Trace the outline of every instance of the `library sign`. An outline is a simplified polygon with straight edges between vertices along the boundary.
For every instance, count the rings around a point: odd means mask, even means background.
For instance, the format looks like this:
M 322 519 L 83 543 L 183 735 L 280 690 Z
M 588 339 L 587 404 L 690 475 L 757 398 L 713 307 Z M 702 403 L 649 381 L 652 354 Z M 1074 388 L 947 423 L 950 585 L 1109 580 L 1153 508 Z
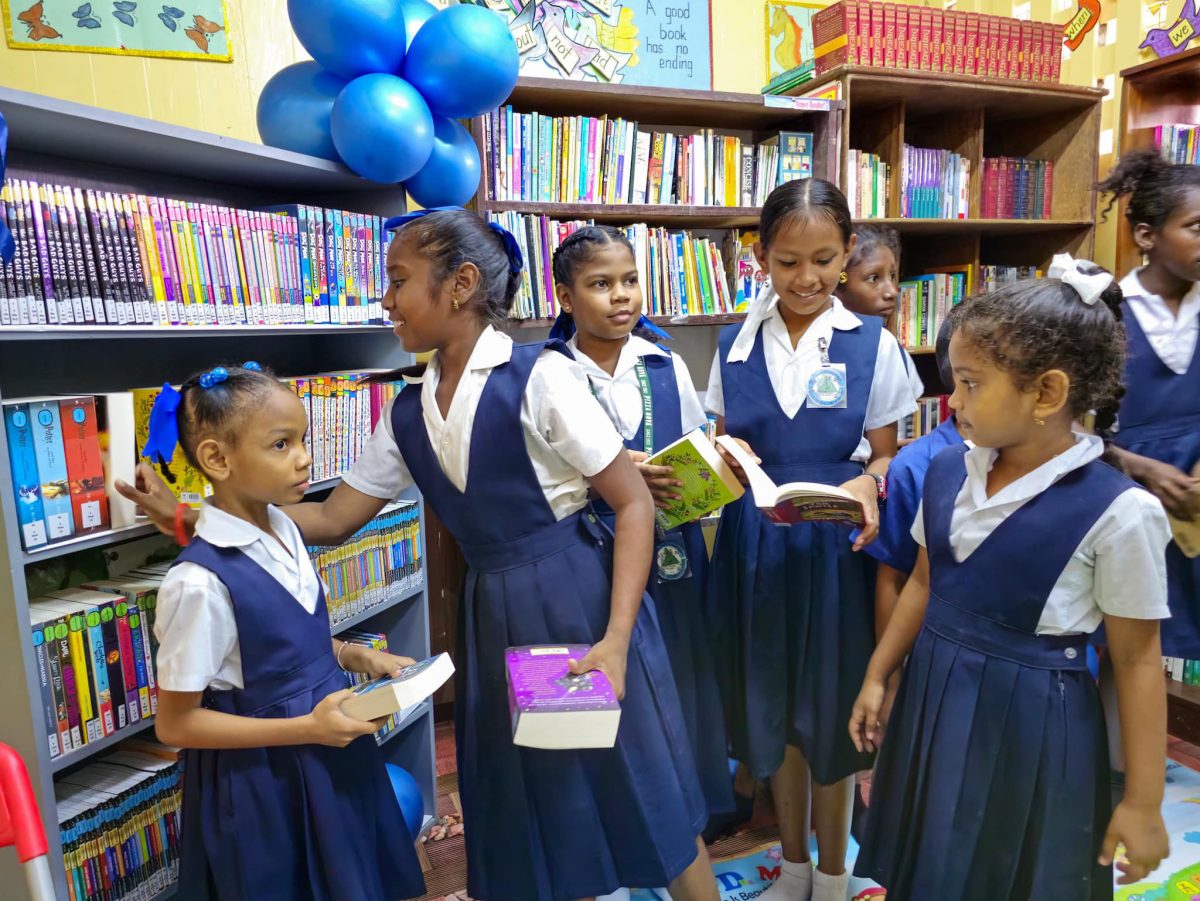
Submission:
M 521 75 L 665 87 L 712 89 L 710 0 L 488 0 L 473 0 L 504 16 L 520 52 Z

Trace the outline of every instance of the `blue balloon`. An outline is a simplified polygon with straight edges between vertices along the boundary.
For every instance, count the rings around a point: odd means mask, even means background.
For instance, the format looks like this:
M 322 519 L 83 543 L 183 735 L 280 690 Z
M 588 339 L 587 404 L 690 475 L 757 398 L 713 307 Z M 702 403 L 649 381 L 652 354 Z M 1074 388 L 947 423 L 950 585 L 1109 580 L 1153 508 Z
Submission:
M 411 837 L 414 841 L 420 830 L 424 815 L 424 804 L 420 788 L 413 776 L 397 765 L 387 762 L 386 767 L 396 799 L 406 823 Z
M 371 73 L 400 74 L 407 44 L 403 11 L 395 0 L 288 0 L 288 14 L 294 31 L 302 46 L 323 67 L 348 79 Z
M 316 62 L 304 61 L 286 67 L 271 78 L 261 91 L 257 107 L 257 126 L 263 144 L 336 161 L 340 159 L 331 137 L 330 118 L 335 100 L 348 83 L 345 79 L 324 70 Z
M 434 116 L 435 135 L 433 150 L 429 159 L 422 169 L 404 184 L 405 190 L 418 204 L 426 209 L 443 206 L 463 206 L 477 193 L 480 177 L 480 159 L 477 147 L 469 132 L 457 120 Z
M 420 29 L 428 19 L 438 12 L 438 8 L 426 0 L 397 0 L 399 6 L 403 13 L 406 36 L 406 49 L 411 46 L 413 40 Z
M 456 118 L 470 118 L 497 108 L 510 94 L 517 81 L 519 64 L 518 50 L 505 21 L 499 14 L 480 6 L 458 5 L 441 10 L 425 23 L 413 41 L 405 60 L 404 77 L 420 91 L 434 114 Z
M 406 180 L 420 171 L 431 155 L 434 141 L 434 124 L 429 108 L 416 89 L 399 77 L 383 74 L 364 75 L 349 83 L 334 103 L 331 116 L 331 131 L 334 144 L 345 163 L 361 176 L 382 183 L 393 183 Z

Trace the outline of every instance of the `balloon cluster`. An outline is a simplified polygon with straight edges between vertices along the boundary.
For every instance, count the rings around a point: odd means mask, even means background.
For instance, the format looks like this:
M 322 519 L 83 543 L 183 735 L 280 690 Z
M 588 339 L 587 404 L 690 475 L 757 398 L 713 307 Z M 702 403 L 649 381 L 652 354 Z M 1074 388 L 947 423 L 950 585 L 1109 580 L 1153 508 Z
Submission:
M 281 69 L 265 86 L 258 100 L 257 125 L 264 144 L 345 163 L 361 176 L 382 183 L 403 183 L 410 196 L 423 207 L 465 205 L 477 191 L 481 165 L 476 144 L 458 119 L 480 115 L 502 104 L 516 83 L 520 56 L 503 17 L 481 6 L 461 3 L 439 11 L 426 0 L 288 0 L 288 13 L 298 40 L 314 59 Z

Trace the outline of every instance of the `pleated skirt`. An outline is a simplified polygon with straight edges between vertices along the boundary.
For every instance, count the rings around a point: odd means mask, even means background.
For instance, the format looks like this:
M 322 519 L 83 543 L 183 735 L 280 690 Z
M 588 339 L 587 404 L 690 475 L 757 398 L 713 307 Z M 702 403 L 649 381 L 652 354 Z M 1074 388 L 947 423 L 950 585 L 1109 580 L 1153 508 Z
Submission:
M 178 896 L 189 901 L 256 901 L 285 898 L 289 901 L 390 901 L 420 897 L 426 888 L 414 847 L 373 736 L 363 736 L 344 748 L 309 745 L 251 749 L 187 750 L 184 756 L 181 860 Z M 263 717 L 289 717 L 307 714 L 326 694 L 348 687 L 344 673 L 337 671 L 325 681 L 252 714 Z
M 848 528 L 827 522 L 779 527 L 764 517 L 747 495 L 723 509 L 714 552 L 709 603 L 720 644 L 717 665 L 732 753 L 758 778 L 768 777 L 781 765 L 787 744 L 803 752 L 816 782 L 827 786 L 871 766 L 873 756 L 855 751 L 846 727 L 874 646 L 874 562 L 864 554 L 852 552 Z
M 969 898 L 984 901 L 1095 901 L 1112 898 L 1112 872 L 1096 863 L 1110 811 L 1107 749 L 1101 703 L 1081 651 L 1071 656 L 1078 666 L 1064 670 L 1030 666 L 967 646 L 938 634 L 925 626 L 908 661 L 874 774 L 867 826 L 854 872 L 887 887 L 889 901 Z
M 642 604 L 628 651 L 625 695 L 616 747 L 602 750 L 552 751 L 513 746 L 504 658 L 506 647 L 550 643 L 597 643 L 605 634 L 610 613 L 611 546 L 597 524 L 577 515 L 557 524 L 544 556 L 510 565 L 469 566 L 465 584 L 457 711 L 460 791 L 464 809 L 469 896 L 480 901 L 565 901 L 610 893 L 623 886 L 663 887 L 683 872 L 696 858 L 696 838 L 708 818 L 665 645 L 650 605 Z

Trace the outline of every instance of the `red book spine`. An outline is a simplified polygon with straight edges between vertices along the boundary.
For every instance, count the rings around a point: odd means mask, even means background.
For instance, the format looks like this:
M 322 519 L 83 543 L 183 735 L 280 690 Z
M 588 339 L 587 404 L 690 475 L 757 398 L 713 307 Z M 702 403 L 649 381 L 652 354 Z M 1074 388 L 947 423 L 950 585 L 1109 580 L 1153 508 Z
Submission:
M 1016 217 L 1016 199 L 1017 176 L 1020 165 L 1020 160 L 1010 157 L 1005 159 L 1006 182 L 1005 187 L 1005 199 L 1004 218 L 1011 219 Z
M 1052 219 L 1052 205 L 1053 175 L 1054 165 L 1053 161 L 1047 160 L 1044 166 L 1043 201 L 1042 219 L 1047 220 Z
M 883 64 L 885 68 L 897 68 L 897 11 L 895 3 L 885 3 L 883 13 L 884 31 Z
M 1021 78 L 1022 67 L 1021 20 L 1009 19 L 1008 24 L 1009 46 L 1009 77 L 1013 79 Z
M 987 21 L 987 76 L 993 78 L 998 77 L 999 71 L 1000 18 L 996 16 L 989 15 Z
M 871 2 L 869 6 L 870 12 L 869 16 L 870 28 L 869 44 L 871 49 L 870 56 L 870 64 L 875 67 L 882 67 L 884 63 L 885 28 L 884 21 L 884 4 L 880 2 Z
M 972 13 L 964 13 L 963 17 L 965 33 L 963 50 L 964 56 L 964 73 L 973 76 L 977 71 L 977 59 L 979 40 L 979 15 Z
M 910 16 L 909 7 L 902 5 L 897 5 L 895 9 L 896 24 L 895 66 L 899 69 L 911 68 L 909 53 L 910 41 Z
M 1034 23 L 1030 21 L 1020 21 L 1019 26 L 1019 39 L 1021 59 L 1020 68 L 1020 76 L 1022 80 L 1035 80 L 1034 67 Z
M 110 523 L 107 498 L 104 488 L 104 471 L 98 436 L 97 416 L 93 397 L 63 399 L 59 403 L 64 453 L 67 465 L 70 496 L 76 533 L 81 534 L 109 528 Z
M 992 160 L 985 157 L 982 179 L 982 201 L 980 213 L 980 218 L 985 219 L 991 218 L 991 194 L 993 171 Z
M 1010 21 L 1003 17 L 998 17 L 998 37 L 997 76 L 1001 78 L 1007 78 L 1011 77 L 1010 64 L 1011 43 L 1010 38 Z
M 1042 32 L 1041 23 L 1031 22 L 1028 37 L 1028 52 L 1030 60 L 1029 71 L 1029 77 L 1033 82 L 1043 81 L 1041 74 L 1043 62 Z
M 844 64 L 854 64 L 857 60 L 857 0 L 843 0 L 819 11 L 812 17 L 811 24 L 816 62 L 817 76 Z
M 931 71 L 940 72 L 952 72 L 946 29 L 946 21 L 945 12 L 939 8 L 931 9 L 932 19 L 930 37 L 930 43 Z
M 864 6 L 867 0 L 849 0 L 847 14 L 847 41 L 848 63 L 854 65 L 861 65 L 868 61 L 868 56 L 864 51 L 867 46 L 868 13 Z
M 918 12 L 919 20 L 918 43 L 918 68 L 922 71 L 931 71 L 932 9 L 922 7 Z
M 951 50 L 953 62 L 953 72 L 960 75 L 968 74 L 966 59 L 966 44 L 967 14 L 962 12 L 953 11 L 947 15 L 952 23 L 952 46 Z
M 1053 23 L 1040 23 L 1039 38 L 1041 57 L 1041 80 L 1048 82 L 1052 80 L 1053 66 L 1053 55 L 1058 52 L 1056 42 L 1057 26 Z
M 1049 55 L 1051 66 L 1050 81 L 1057 83 L 1061 80 L 1061 70 L 1063 50 L 1063 39 L 1060 29 L 1056 28 L 1050 38 L 1051 45 Z

